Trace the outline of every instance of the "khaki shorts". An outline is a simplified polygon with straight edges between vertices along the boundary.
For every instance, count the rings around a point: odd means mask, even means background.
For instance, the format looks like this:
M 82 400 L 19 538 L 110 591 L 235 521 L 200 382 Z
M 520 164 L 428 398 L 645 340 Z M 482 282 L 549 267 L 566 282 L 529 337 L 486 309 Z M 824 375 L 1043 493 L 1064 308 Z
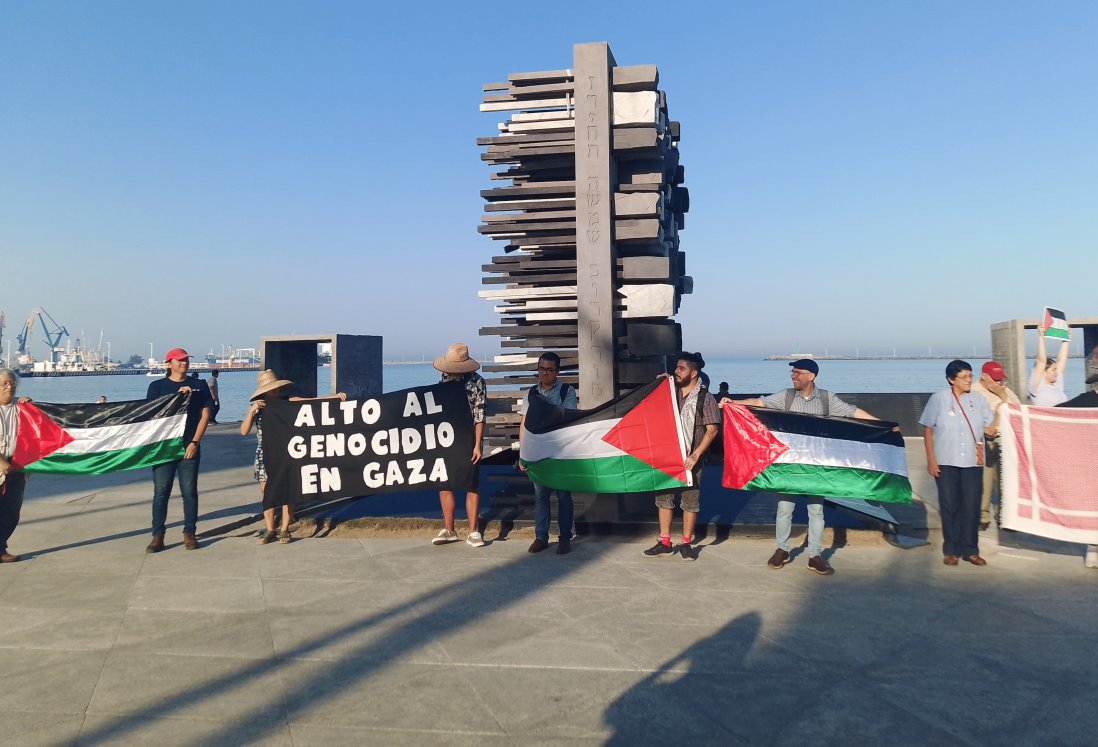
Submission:
M 693 479 L 694 487 L 684 488 L 655 493 L 655 504 L 658 508 L 667 509 L 673 509 L 677 498 L 683 511 L 687 512 L 696 513 L 700 510 L 700 486 L 701 468 L 693 470 Z

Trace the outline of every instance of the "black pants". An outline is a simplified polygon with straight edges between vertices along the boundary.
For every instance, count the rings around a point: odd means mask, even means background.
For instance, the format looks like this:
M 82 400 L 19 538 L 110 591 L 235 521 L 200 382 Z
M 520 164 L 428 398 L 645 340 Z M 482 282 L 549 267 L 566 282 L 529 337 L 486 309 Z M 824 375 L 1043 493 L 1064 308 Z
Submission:
M 7 543 L 19 523 L 21 508 L 26 480 L 26 475 L 22 472 L 9 472 L 5 481 L 0 487 L 0 530 L 0 554 L 7 551 Z
M 982 488 L 983 466 L 970 467 L 940 466 L 940 475 L 936 479 L 943 538 L 943 554 L 966 557 L 978 554 L 978 527 Z

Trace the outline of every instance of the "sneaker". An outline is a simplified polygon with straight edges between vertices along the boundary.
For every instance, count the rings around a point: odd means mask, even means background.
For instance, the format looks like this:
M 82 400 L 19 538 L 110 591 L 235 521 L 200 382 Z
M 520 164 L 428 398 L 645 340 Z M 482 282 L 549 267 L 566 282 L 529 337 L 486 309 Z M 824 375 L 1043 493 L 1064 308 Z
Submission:
M 264 545 L 273 542 L 276 538 L 275 532 L 264 530 L 259 533 L 256 539 L 258 545 Z
M 440 545 L 455 542 L 459 539 L 455 531 L 444 529 L 443 528 L 432 541 L 432 544 L 436 545 Z
M 670 543 L 666 544 L 659 540 L 653 547 L 648 549 L 643 552 L 644 555 L 650 557 L 656 557 L 662 555 L 672 554 L 674 551 Z
M 822 575 L 832 575 L 835 571 L 826 560 L 821 556 L 816 556 L 809 559 L 808 564 L 808 569 Z
M 548 542 L 540 538 L 536 538 L 531 544 L 528 549 L 528 553 L 538 553 L 544 550 L 548 547 Z
M 564 539 L 559 539 L 557 547 L 556 554 L 561 555 L 569 554 L 571 550 L 570 545 L 570 540 Z
M 1090 568 L 1098 568 L 1098 545 L 1088 545 L 1085 560 L 1085 567 Z
M 473 532 L 468 534 L 465 541 L 469 545 L 473 547 L 482 547 L 486 544 L 480 532 Z
M 775 550 L 775 552 L 767 562 L 767 564 L 770 568 L 779 569 L 789 562 L 789 552 L 779 548 Z
M 164 541 L 164 532 L 159 532 L 152 535 L 152 540 L 146 548 L 146 553 L 157 553 L 164 549 L 165 546 Z
M 690 542 L 683 542 L 678 546 L 678 551 L 683 559 L 690 560 L 695 560 L 695 556 L 694 551 Z
M 192 533 L 183 533 L 183 545 L 186 550 L 193 550 L 199 548 L 199 544 L 194 534 Z

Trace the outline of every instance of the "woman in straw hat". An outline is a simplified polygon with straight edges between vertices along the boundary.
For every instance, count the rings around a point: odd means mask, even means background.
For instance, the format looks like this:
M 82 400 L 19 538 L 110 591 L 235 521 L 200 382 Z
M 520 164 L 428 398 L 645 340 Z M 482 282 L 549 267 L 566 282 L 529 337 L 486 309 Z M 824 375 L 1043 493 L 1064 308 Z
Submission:
M 462 343 L 453 343 L 445 354 L 435 359 L 432 365 L 442 373 L 441 382 L 459 381 L 464 384 L 469 406 L 472 413 L 475 436 L 471 460 L 475 465 L 481 460 L 481 447 L 485 418 L 486 385 L 484 379 L 475 372 L 481 366 L 477 361 L 469 357 L 468 346 Z M 478 529 L 479 482 L 478 469 L 474 468 L 471 473 L 469 482 L 466 486 L 466 507 L 469 524 L 469 532 L 466 539 L 468 545 L 481 548 L 485 543 Z M 432 541 L 436 545 L 446 544 L 458 540 L 454 522 L 456 502 L 454 491 L 444 490 L 439 493 L 444 522 L 444 527 Z
M 248 435 L 254 424 L 257 436 L 257 445 L 254 466 L 254 477 L 259 483 L 262 499 L 265 529 L 259 536 L 257 540 L 259 544 L 267 544 L 277 538 L 280 543 L 287 544 L 292 540 L 289 529 L 292 520 L 293 504 L 284 498 L 266 493 L 267 474 L 265 469 L 262 428 L 262 410 L 269 401 L 284 399 L 295 401 L 330 399 L 346 400 L 346 394 L 341 392 L 333 397 L 321 398 L 286 397 L 287 390 L 294 382 L 280 378 L 269 368 L 258 375 L 257 388 L 250 398 L 252 402 L 240 427 L 240 435 Z M 282 506 L 281 526 L 276 536 L 275 527 L 275 510 Z

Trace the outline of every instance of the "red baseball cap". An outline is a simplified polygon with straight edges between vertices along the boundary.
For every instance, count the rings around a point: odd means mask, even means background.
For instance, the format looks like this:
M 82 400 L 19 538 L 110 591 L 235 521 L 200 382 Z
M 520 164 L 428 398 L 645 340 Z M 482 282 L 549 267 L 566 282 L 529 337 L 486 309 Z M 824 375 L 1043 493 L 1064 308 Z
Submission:
M 992 379 L 996 381 L 1001 381 L 1007 378 L 1004 370 L 1001 364 L 993 360 L 989 360 L 982 365 L 981 372 L 988 375 Z
M 191 356 L 183 348 L 174 348 L 167 353 L 165 357 L 165 362 L 170 362 L 174 360 L 180 360 L 187 359 Z

